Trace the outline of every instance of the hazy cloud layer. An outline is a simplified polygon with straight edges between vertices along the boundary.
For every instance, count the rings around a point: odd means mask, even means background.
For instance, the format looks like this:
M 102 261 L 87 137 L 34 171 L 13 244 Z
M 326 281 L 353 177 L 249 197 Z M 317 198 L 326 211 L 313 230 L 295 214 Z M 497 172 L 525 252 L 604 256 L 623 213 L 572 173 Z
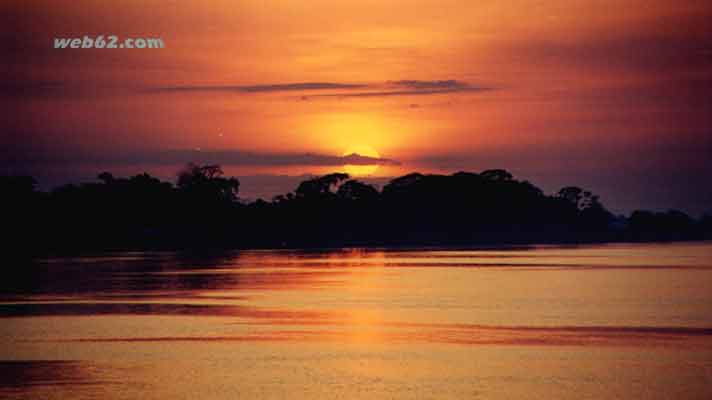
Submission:
M 400 162 L 392 159 L 363 156 L 355 153 L 343 156 L 338 156 L 310 153 L 271 153 L 245 152 L 237 150 L 176 150 L 156 154 L 163 163 L 179 163 L 193 161 L 199 161 L 229 165 L 272 166 L 340 166 L 348 164 L 353 165 L 400 165 Z
M 214 163 L 229 166 L 331 166 L 356 165 L 400 165 L 399 161 L 391 159 L 364 156 L 355 153 L 343 156 L 339 156 L 311 153 L 279 153 L 253 152 L 237 150 L 183 149 L 165 151 L 147 151 L 104 153 L 94 153 L 76 152 L 58 155 L 47 152 L 9 151 L 0 152 L 0 166 L 7 167 L 22 165 L 50 165 L 54 164 L 65 165 L 75 164 L 118 165 L 170 165 L 183 164 L 191 162 L 200 163 Z
M 183 85 L 169 86 L 152 88 L 148 91 L 161 92 L 235 92 L 251 93 L 274 92 L 305 91 L 339 89 L 357 89 L 367 87 L 366 85 L 358 84 L 323 82 L 302 82 L 298 83 L 281 83 L 248 85 Z
M 305 92 L 301 99 L 320 97 L 336 97 L 340 98 L 355 97 L 375 97 L 398 96 L 429 95 L 447 93 L 492 90 L 492 88 L 472 85 L 465 82 L 449 79 L 451 80 L 398 80 L 381 83 L 360 84 L 354 83 L 318 82 L 279 83 L 252 85 L 183 85 L 156 87 L 148 89 L 149 92 L 222 92 L 249 93 L 292 92 L 301 91 Z M 309 94 L 312 91 L 330 91 L 327 93 Z
M 455 80 L 437 80 L 433 81 L 403 80 L 364 84 L 354 83 L 320 82 L 276 83 L 246 85 L 181 85 L 146 87 L 141 88 L 135 85 L 122 85 L 98 84 L 94 82 L 66 82 L 28 79 L 22 82 L 12 81 L 0 81 L 0 95 L 10 98 L 45 97 L 67 98 L 90 97 L 136 93 L 160 94 L 223 93 L 243 94 L 296 93 L 301 99 L 318 98 L 381 97 L 430 95 L 463 92 L 473 92 L 493 90 L 492 87 L 474 85 Z
M 389 83 L 393 85 L 406 87 L 417 90 L 432 90 L 436 89 L 445 90 L 460 90 L 469 88 L 468 84 L 455 80 L 436 80 L 432 81 L 412 80 L 401 80 L 397 81 L 390 81 Z

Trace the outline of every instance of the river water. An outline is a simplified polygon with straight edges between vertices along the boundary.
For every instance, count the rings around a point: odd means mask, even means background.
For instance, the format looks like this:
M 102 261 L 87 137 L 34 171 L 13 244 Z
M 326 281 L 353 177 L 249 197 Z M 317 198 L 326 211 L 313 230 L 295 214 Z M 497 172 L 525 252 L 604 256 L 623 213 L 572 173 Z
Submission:
M 38 399 L 366 399 L 603 399 L 712 399 L 712 243 L 545 246 L 479 249 L 371 249 L 246 251 L 215 253 L 121 253 L 7 263 L 0 293 L 0 397 Z

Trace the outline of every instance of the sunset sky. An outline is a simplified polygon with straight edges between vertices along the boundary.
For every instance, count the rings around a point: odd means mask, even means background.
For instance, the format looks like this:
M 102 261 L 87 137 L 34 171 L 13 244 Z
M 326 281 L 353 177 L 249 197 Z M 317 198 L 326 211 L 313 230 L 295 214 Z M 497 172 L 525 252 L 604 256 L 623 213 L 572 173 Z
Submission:
M 4 173 L 31 173 L 43 187 L 92 178 L 105 169 L 121 176 L 145 171 L 169 180 L 186 161 L 217 162 L 242 180 L 241 195 L 253 198 L 291 191 L 303 175 L 340 171 L 349 162 L 374 166 L 350 170 L 384 179 L 415 171 L 438 173 L 504 168 L 550 192 L 572 183 L 595 191 L 612 210 L 679 208 L 697 215 L 712 207 L 712 2 L 683 0 L 418 1 L 320 0 L 192 1 L 10 1 L 0 4 L 2 76 L 0 98 L 3 108 L 0 165 Z M 53 49 L 53 38 L 103 35 L 125 37 L 157 37 L 164 40 L 164 49 Z

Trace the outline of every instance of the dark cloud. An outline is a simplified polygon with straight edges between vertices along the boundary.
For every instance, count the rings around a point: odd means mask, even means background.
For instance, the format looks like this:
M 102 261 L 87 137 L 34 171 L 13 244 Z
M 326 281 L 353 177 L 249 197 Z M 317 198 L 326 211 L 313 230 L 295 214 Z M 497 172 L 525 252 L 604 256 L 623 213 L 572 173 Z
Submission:
M 200 85 L 168 86 L 148 88 L 148 92 L 225 92 L 248 93 L 288 92 L 297 91 L 324 91 L 335 90 L 339 92 L 309 94 L 300 96 L 300 100 L 307 100 L 311 98 L 326 97 L 336 97 L 340 98 L 355 97 L 376 97 L 399 96 L 428 95 L 447 93 L 491 90 L 492 88 L 481 86 L 475 86 L 458 80 L 435 80 L 431 81 L 413 80 L 388 81 L 384 84 L 365 84 L 322 82 L 283 83 L 253 85 L 218 85 L 212 86 Z
M 429 95 L 444 94 L 456 92 L 475 92 L 493 90 L 489 88 L 477 88 L 474 87 L 460 90 L 451 90 L 447 89 L 443 90 L 438 89 L 420 90 L 394 91 L 383 91 L 363 92 L 347 93 L 349 92 L 329 94 L 321 94 L 306 96 L 309 98 L 317 98 L 332 97 L 343 98 L 366 97 L 379 97 L 402 96 L 412 96 Z
M 397 81 L 389 81 L 388 83 L 393 85 L 406 87 L 417 90 L 431 90 L 436 89 L 443 90 L 448 89 L 453 90 L 466 89 L 469 87 L 466 83 L 455 80 L 436 80 L 432 81 L 414 80 L 401 80 Z
M 410 80 L 400 80 L 396 81 L 389 81 L 384 85 L 370 85 L 368 88 L 373 90 L 364 90 L 334 93 L 317 94 L 308 96 L 309 98 L 330 97 L 345 98 L 364 97 L 414 96 L 425 95 L 432 95 L 463 92 L 478 92 L 492 90 L 494 88 L 483 86 L 476 86 L 461 81 L 453 80 L 436 80 L 432 81 Z
M 343 83 L 321 82 L 302 82 L 298 83 L 282 83 L 254 85 L 213 85 L 215 86 L 199 85 L 169 86 L 152 88 L 148 91 L 161 92 L 178 92 L 207 91 L 230 92 L 257 93 L 268 92 L 301 91 L 341 89 L 357 89 L 366 87 L 367 85 Z
M 242 88 L 248 92 L 258 92 L 281 91 L 304 90 L 313 90 L 336 89 L 352 89 L 365 87 L 365 85 L 357 84 L 334 83 L 324 82 L 309 82 L 305 83 L 277 84 L 245 86 Z
M 124 93 L 182 93 L 217 92 L 243 94 L 277 93 L 282 92 L 304 92 L 298 97 L 303 101 L 311 98 L 328 97 L 346 98 L 351 97 L 376 97 L 428 95 L 461 92 L 469 92 L 491 90 L 491 88 L 471 85 L 457 80 L 442 80 L 430 81 L 408 80 L 390 81 L 384 84 L 366 84 L 323 82 L 280 83 L 248 85 L 180 85 L 143 88 L 84 82 L 63 82 L 42 80 L 24 79 L 22 83 L 11 81 L 0 82 L 0 95 L 12 98 L 27 97 L 86 97 Z M 327 92 L 313 94 L 310 92 Z

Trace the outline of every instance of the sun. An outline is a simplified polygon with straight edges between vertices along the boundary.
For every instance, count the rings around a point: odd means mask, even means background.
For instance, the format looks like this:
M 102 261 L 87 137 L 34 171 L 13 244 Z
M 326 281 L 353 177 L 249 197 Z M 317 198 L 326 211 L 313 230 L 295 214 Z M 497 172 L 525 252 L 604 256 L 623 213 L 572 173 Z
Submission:
M 347 164 L 343 166 L 346 173 L 347 173 L 351 176 L 366 176 L 374 174 L 380 166 L 376 164 L 368 165 L 357 165 Z M 375 158 L 380 158 L 380 154 L 373 148 L 367 145 L 352 145 L 341 155 L 346 156 L 356 154 L 363 156 Z

